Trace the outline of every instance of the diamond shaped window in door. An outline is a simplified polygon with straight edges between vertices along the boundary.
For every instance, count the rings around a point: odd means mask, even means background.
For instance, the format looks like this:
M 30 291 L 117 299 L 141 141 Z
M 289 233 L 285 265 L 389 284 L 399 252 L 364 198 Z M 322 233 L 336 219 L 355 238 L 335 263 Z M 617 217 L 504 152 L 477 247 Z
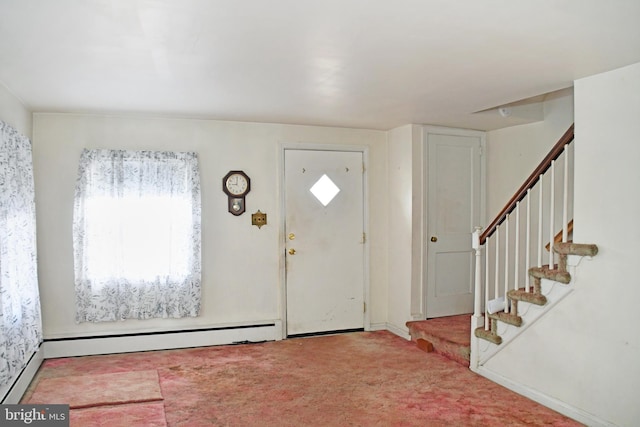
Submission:
M 332 180 L 325 174 L 310 188 L 310 192 L 325 206 L 329 204 L 340 191 L 340 190 Z

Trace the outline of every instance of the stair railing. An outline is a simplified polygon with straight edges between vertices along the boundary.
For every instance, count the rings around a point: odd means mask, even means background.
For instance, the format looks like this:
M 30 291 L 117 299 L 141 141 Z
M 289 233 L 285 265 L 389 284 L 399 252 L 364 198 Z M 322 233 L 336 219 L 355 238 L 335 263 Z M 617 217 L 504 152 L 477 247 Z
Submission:
M 475 252 L 475 295 L 473 328 L 480 327 L 484 316 L 484 330 L 490 333 L 489 311 L 493 312 L 497 308 L 507 313 L 511 310 L 507 296 L 510 287 L 517 290 L 524 284 L 524 292 L 532 292 L 528 271 L 534 261 L 539 268 L 544 264 L 543 252 L 546 242 L 553 242 L 557 232 L 555 225 L 558 221 L 562 226 L 562 242 L 567 242 L 569 218 L 572 214 L 573 202 L 573 154 L 574 126 L 572 124 L 496 217 L 483 231 L 481 227 L 476 227 L 472 241 Z M 550 250 L 548 256 L 549 269 L 555 269 L 554 252 Z M 562 180 L 556 180 L 556 171 L 562 175 Z M 537 259 L 531 260 L 536 252 Z

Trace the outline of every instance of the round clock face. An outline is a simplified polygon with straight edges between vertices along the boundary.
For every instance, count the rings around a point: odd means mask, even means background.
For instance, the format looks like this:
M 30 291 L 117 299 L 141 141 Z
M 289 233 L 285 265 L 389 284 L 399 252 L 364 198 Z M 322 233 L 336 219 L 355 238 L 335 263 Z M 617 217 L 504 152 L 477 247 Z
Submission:
M 247 178 L 243 175 L 238 173 L 234 173 L 227 177 L 225 184 L 226 188 L 230 194 L 236 196 L 240 196 L 246 193 L 248 188 L 248 182 Z

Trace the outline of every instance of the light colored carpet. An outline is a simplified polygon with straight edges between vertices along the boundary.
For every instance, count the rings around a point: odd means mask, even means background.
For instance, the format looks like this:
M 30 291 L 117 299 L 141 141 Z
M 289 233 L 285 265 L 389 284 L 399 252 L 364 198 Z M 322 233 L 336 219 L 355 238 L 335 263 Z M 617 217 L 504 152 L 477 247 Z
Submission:
M 38 404 L 69 404 L 71 409 L 128 403 L 157 401 L 162 400 L 157 369 L 108 373 L 93 373 L 89 372 L 85 374 L 50 378 L 43 378 L 37 385 L 32 395 L 21 403 Z
M 83 374 L 101 374 L 128 370 L 157 369 L 161 387 L 167 426 L 259 426 L 263 427 L 308 426 L 448 426 L 576 426 L 580 424 L 477 375 L 461 365 L 435 353 L 425 353 L 413 343 L 385 331 L 378 331 L 294 339 L 256 344 L 212 347 L 49 360 L 45 361 L 34 381 L 33 387 L 46 378 L 60 378 Z
M 104 406 L 81 409 L 70 410 L 70 426 L 87 427 L 163 427 L 167 426 L 165 415 L 164 406 L 161 402 L 155 402 L 153 403 L 145 403 L 127 404 L 112 406 Z

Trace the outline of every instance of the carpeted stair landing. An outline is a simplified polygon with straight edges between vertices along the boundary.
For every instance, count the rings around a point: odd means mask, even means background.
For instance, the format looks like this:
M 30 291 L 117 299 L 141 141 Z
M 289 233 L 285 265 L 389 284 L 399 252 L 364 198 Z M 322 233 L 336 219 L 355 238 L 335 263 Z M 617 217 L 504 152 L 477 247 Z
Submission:
M 416 343 L 418 347 L 425 351 L 438 353 L 466 367 L 469 367 L 470 354 L 471 314 L 465 314 L 463 315 L 451 316 L 418 321 L 410 321 L 406 323 L 412 340 Z

